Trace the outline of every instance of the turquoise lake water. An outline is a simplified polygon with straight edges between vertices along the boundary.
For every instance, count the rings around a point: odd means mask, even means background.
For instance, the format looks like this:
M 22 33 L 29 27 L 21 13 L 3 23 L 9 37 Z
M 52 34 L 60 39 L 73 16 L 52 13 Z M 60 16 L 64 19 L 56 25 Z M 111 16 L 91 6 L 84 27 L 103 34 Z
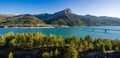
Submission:
M 82 26 L 80 27 L 75 27 L 61 28 L 0 28 L 0 35 L 3 35 L 9 32 L 18 33 L 24 33 L 37 32 L 41 32 L 47 35 L 51 34 L 58 35 L 56 36 L 61 35 L 64 37 L 68 37 L 75 36 L 80 37 L 81 36 L 85 37 L 85 36 L 89 35 L 95 38 L 101 37 L 102 38 L 118 39 L 120 39 L 120 31 L 110 31 L 108 30 L 106 34 L 104 30 L 94 30 L 94 31 L 93 33 L 92 29 L 85 29 L 85 30 L 82 28 L 96 28 L 105 29 L 109 29 L 120 30 L 120 26 Z

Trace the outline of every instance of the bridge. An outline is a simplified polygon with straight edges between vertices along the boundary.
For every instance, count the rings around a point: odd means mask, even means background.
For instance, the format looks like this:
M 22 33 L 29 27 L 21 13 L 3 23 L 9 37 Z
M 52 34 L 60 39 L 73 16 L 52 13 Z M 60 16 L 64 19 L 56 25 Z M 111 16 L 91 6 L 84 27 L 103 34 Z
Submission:
M 94 32 L 96 30 L 104 30 L 105 34 L 106 33 L 109 31 L 120 31 L 120 30 L 114 29 L 109 29 L 105 28 L 107 29 L 103 28 L 91 28 L 79 27 L 83 29 L 83 30 L 90 29 Z

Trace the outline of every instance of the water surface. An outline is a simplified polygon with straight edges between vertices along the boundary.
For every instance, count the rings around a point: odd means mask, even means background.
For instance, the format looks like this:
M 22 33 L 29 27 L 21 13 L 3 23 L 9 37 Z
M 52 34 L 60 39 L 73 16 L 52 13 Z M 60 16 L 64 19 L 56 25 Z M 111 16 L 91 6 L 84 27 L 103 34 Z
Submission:
M 101 37 L 102 38 L 118 39 L 120 39 L 120 31 L 107 31 L 107 32 L 106 34 L 104 30 L 94 30 L 94 31 L 93 33 L 92 29 L 82 29 L 85 28 L 94 28 L 107 29 L 111 29 L 120 30 L 120 27 L 118 26 L 82 26 L 80 27 L 75 27 L 61 28 L 0 28 L 0 34 L 3 35 L 9 32 L 18 33 L 24 33 L 37 32 L 41 32 L 47 35 L 52 34 L 54 34 L 58 36 L 58 35 L 62 35 L 64 37 L 68 37 L 75 36 L 80 37 L 81 36 L 85 37 L 85 36 L 89 35 L 95 38 Z

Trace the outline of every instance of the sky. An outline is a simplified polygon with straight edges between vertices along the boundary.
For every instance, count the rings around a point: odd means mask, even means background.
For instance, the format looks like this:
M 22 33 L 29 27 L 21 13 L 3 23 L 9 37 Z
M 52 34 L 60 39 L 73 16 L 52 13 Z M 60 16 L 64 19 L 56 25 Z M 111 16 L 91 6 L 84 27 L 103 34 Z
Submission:
M 73 10 L 73 12 L 80 15 L 84 15 L 89 14 L 97 16 L 106 16 L 119 17 L 120 19 L 120 0 L 0 0 L 0 14 L 35 14 L 48 13 L 53 14 L 51 13 L 57 12 L 66 8 L 71 8 L 69 9 Z

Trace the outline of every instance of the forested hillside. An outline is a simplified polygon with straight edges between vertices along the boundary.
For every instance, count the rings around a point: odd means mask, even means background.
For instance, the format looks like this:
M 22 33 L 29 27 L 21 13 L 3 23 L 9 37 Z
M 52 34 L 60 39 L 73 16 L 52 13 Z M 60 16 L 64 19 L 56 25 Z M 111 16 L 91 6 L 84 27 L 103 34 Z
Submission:
M 86 36 L 85 38 L 81 37 L 79 38 L 75 36 L 66 38 L 62 38 L 62 36 L 56 36 L 52 34 L 48 35 L 43 34 L 38 32 L 34 33 L 22 33 L 20 34 L 8 33 L 2 36 L 0 36 L 0 58 L 6 58 L 10 57 L 17 58 L 27 58 L 25 57 L 34 58 L 87 58 L 91 57 L 98 58 L 96 57 L 101 58 L 107 57 L 110 58 L 109 56 L 114 57 L 112 58 L 116 57 L 118 58 L 120 57 L 119 55 L 120 47 L 119 43 L 120 45 L 120 40 L 115 40 L 100 38 L 95 39 L 90 36 Z

